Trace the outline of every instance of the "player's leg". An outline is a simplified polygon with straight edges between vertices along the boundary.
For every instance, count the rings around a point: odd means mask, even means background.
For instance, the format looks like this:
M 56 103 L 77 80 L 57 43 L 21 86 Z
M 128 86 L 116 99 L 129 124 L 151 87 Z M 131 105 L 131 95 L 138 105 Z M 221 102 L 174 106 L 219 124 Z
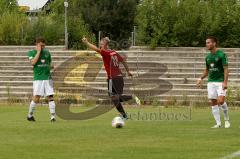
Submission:
M 219 108 L 218 103 L 217 88 L 215 84 L 213 83 L 208 83 L 208 97 L 210 101 L 210 104 L 212 109 L 212 113 L 214 118 L 216 122 L 216 126 L 215 124 L 212 128 L 220 128 L 221 126 L 221 121 Z
M 121 94 L 123 93 L 124 83 L 124 79 L 122 78 L 117 78 L 115 79 L 116 87 L 120 87 L 117 89 L 121 89 L 118 91 L 122 91 L 120 96 L 120 102 L 124 102 L 134 99 L 138 105 L 141 105 L 140 99 L 135 95 L 133 94 L 134 95 L 129 95 Z
M 27 119 L 29 121 L 35 121 L 35 119 L 33 115 L 36 108 L 36 106 L 39 102 L 40 100 L 40 96 L 36 95 L 37 96 L 33 96 L 33 98 L 29 106 L 29 109 Z
M 56 120 L 56 114 L 55 109 L 56 107 L 54 99 L 53 100 L 53 95 L 49 95 L 51 96 L 48 96 L 48 100 L 49 108 L 51 116 L 50 120 L 51 122 L 55 122 Z
M 118 82 L 116 82 L 116 79 L 109 79 L 108 82 L 108 86 L 109 96 L 110 96 L 112 101 L 114 105 L 118 111 L 123 117 L 127 119 L 128 118 L 126 113 L 120 101 L 120 97 L 123 90 L 123 85 L 121 84 L 118 86 L 117 87 Z
M 51 80 L 46 80 L 45 83 L 45 89 L 46 95 L 48 99 L 49 109 L 51 117 L 50 120 L 51 121 L 53 122 L 56 121 L 56 110 L 55 112 L 56 105 L 53 97 L 54 97 L 53 81 Z
M 123 117 L 124 118 L 128 119 L 126 118 L 128 118 L 126 113 L 119 99 L 119 96 L 117 95 L 115 95 L 111 97 L 112 101 L 114 105 L 118 111 Z
M 27 120 L 30 121 L 35 121 L 34 117 L 33 116 L 36 106 L 39 102 L 40 101 L 40 97 L 44 95 L 44 88 L 43 81 L 39 80 L 35 80 L 37 81 L 33 81 L 33 98 L 29 106 L 29 108 Z
M 227 90 L 223 90 L 222 85 L 222 83 L 219 83 L 218 86 L 218 104 L 221 108 L 223 112 L 224 116 L 225 124 L 225 128 L 229 128 L 230 127 L 229 116 L 228 110 L 228 106 L 225 100 L 225 98 Z
M 213 116 L 216 122 L 216 126 L 215 124 L 212 128 L 220 128 L 221 127 L 221 123 L 220 112 L 217 99 L 211 99 L 211 103 L 212 111 Z
M 115 78 L 113 84 L 114 84 L 113 86 L 117 93 L 118 93 L 120 100 L 120 102 L 123 102 L 128 101 L 132 99 L 133 99 L 132 95 L 125 95 L 123 94 L 124 82 L 123 77 L 117 77 L 119 78 Z

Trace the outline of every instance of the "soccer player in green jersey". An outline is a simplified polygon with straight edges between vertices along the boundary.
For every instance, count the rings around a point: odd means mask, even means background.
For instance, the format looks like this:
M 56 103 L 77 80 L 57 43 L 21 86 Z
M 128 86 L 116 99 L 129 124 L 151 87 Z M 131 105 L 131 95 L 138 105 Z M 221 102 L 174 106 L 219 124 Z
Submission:
M 35 108 L 40 99 L 40 97 L 44 96 L 48 97 L 49 108 L 50 110 L 51 116 L 50 121 L 52 122 L 56 121 L 55 116 L 55 103 L 53 99 L 54 92 L 53 87 L 53 82 L 51 78 L 51 74 L 50 72 L 53 67 L 51 64 L 52 61 L 50 52 L 49 51 L 45 49 L 45 41 L 43 38 L 39 38 L 37 39 L 36 40 L 36 49 L 28 52 L 28 57 L 33 67 L 34 76 L 33 87 L 33 98 L 30 104 L 29 108 L 29 112 L 27 118 L 28 121 L 35 121 L 35 119 L 33 115 Z
M 206 69 L 205 69 L 203 74 L 197 81 L 197 86 L 201 88 L 203 81 L 203 79 L 208 76 L 208 82 L 207 86 L 208 92 L 208 97 L 210 101 L 212 108 L 212 113 L 216 122 L 216 125 L 211 128 L 220 128 L 221 126 L 220 112 L 219 107 L 221 107 L 223 111 L 224 115 L 225 123 L 225 128 L 229 128 L 230 126 L 227 103 L 225 101 L 226 91 L 227 93 L 228 76 L 229 72 L 228 67 L 228 62 L 227 55 L 222 51 L 217 48 L 217 39 L 214 37 L 208 37 L 206 40 L 206 46 L 210 53 L 208 53 L 205 59 L 206 65 Z

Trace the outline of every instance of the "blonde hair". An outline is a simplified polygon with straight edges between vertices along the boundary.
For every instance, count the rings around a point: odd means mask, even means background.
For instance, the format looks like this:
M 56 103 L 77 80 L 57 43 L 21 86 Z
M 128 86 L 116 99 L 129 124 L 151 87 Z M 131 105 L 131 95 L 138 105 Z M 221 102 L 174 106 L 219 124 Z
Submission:
M 108 45 L 110 42 L 110 41 L 109 37 L 105 37 L 101 39 L 107 42 Z

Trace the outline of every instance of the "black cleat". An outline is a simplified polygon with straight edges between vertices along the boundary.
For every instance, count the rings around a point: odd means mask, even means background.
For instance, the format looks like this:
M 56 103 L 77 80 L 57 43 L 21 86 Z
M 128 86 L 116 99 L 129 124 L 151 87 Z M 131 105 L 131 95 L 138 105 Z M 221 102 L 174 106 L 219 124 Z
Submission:
M 33 116 L 31 117 L 27 117 L 27 120 L 31 122 L 35 122 L 35 118 Z
M 128 120 L 129 119 L 127 114 L 126 113 L 122 115 L 122 117 L 124 120 Z

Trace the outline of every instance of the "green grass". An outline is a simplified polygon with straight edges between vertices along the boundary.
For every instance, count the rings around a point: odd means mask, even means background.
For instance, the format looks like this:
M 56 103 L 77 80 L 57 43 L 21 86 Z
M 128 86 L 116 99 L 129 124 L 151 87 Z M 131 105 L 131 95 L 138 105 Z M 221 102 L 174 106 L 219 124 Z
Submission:
M 85 121 L 65 121 L 60 119 L 55 123 L 49 123 L 48 107 L 38 107 L 36 113 L 37 123 L 31 123 L 26 121 L 26 116 L 27 106 L 0 106 L 0 158 L 7 159 L 23 158 L 26 159 L 81 159 L 169 159 L 200 159 L 205 158 L 216 159 L 240 150 L 240 142 L 239 138 L 240 130 L 240 110 L 231 110 L 230 114 L 232 126 L 230 129 L 210 129 L 214 122 L 210 109 L 192 109 L 192 120 L 168 121 L 140 121 L 130 120 L 126 122 L 126 126 L 122 129 L 111 128 L 111 120 L 118 113 L 114 110 L 97 118 Z M 158 112 L 157 108 L 126 108 L 130 114 L 140 112 L 145 113 Z M 182 112 L 184 108 L 175 109 L 165 108 L 164 111 L 169 112 Z M 77 112 L 81 108 L 72 108 Z

